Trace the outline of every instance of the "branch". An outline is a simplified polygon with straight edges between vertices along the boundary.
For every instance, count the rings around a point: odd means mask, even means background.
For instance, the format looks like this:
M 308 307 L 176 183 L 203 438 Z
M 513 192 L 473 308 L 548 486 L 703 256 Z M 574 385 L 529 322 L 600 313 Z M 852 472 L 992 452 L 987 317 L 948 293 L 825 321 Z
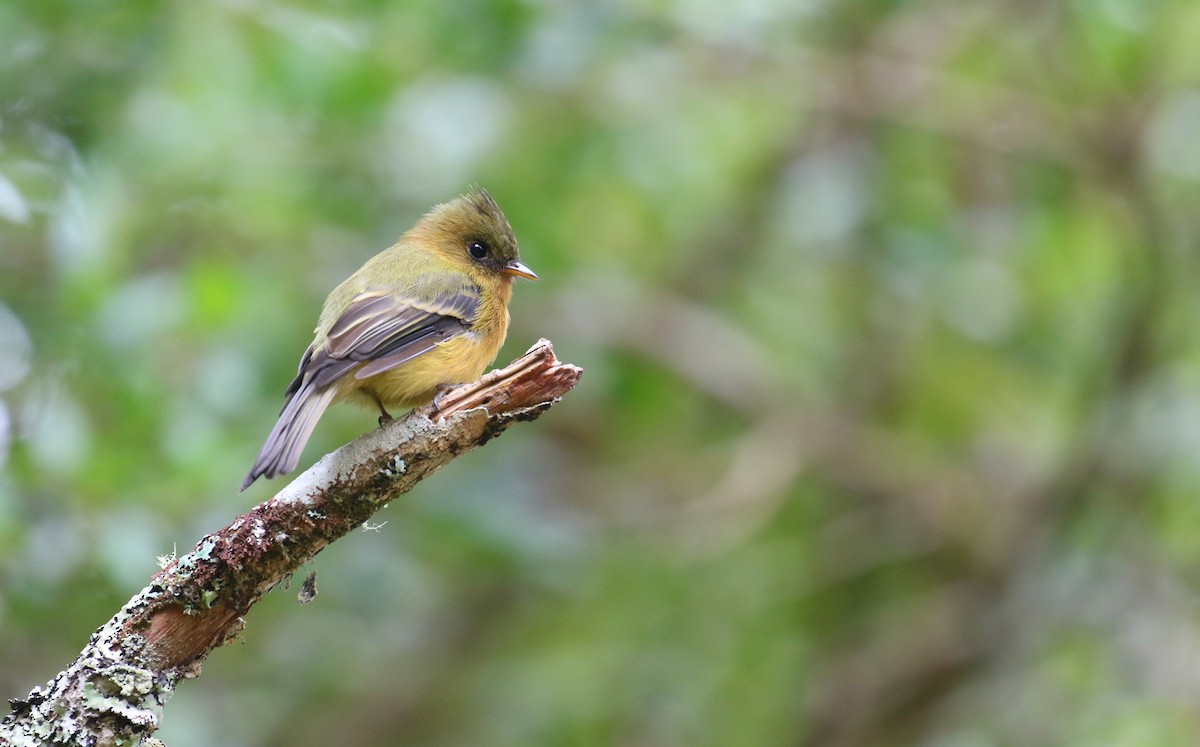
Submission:
M 333 541 L 360 526 L 378 510 L 459 455 L 494 438 L 515 422 L 533 420 L 576 385 L 583 370 L 558 361 L 549 342 L 542 339 L 521 358 L 475 382 L 446 391 L 436 406 L 430 404 L 327 455 L 280 492 L 220 530 L 202 538 L 193 552 L 173 560 L 94 635 L 74 663 L 24 700 L 11 700 L 12 711 L 0 724 L 0 745 L 111 745 L 137 743 L 157 730 L 164 705 L 180 679 L 196 677 L 207 653 L 236 637 L 244 626 L 243 617 L 255 603 Z

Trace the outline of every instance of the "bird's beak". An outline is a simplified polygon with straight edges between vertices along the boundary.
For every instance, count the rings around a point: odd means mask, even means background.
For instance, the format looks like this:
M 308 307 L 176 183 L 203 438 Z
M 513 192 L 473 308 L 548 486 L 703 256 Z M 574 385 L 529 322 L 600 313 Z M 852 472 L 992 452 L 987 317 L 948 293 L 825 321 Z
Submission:
M 519 261 L 513 260 L 506 265 L 503 271 L 505 275 L 525 278 L 535 281 L 539 279 L 537 274 Z

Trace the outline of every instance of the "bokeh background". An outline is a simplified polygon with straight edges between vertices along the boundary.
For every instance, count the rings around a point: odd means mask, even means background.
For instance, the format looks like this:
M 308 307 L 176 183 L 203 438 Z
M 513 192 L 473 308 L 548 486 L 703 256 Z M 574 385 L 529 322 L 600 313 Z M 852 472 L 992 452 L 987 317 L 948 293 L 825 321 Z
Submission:
M 580 388 L 540 420 L 462 459 L 316 559 L 319 597 L 301 608 L 293 588 L 273 593 L 251 613 L 242 641 L 216 652 L 168 704 L 160 736 L 172 747 L 275 745 L 690 745 L 1197 745 L 1200 733 L 1200 3 L 1133 0 L 1022 2 L 786 0 L 280 2 L 228 0 L 171 3 L 42 0 L 0 4 L 0 695 L 17 698 L 50 678 L 156 569 L 155 557 L 182 550 L 270 493 L 274 483 L 234 492 L 272 423 L 325 293 L 429 208 L 480 182 L 499 199 L 542 282 L 517 286 L 505 362 L 543 335 L 586 373 Z M 305 464 L 375 425 L 373 414 L 344 407 L 328 413 L 305 454 Z

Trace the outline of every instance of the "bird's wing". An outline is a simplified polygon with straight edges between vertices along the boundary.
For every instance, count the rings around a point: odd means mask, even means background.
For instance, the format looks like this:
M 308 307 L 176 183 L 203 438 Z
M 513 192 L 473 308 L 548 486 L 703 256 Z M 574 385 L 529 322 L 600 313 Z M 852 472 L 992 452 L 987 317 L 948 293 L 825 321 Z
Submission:
M 288 388 L 283 411 L 240 489 L 245 490 L 257 477 L 281 474 L 293 470 L 317 421 L 336 394 L 331 384 L 357 366 L 356 378 L 365 378 L 394 368 L 430 350 L 439 343 L 467 330 L 475 317 L 479 302 L 479 289 L 457 276 L 424 277 L 413 291 L 403 294 L 385 290 L 367 290 L 356 296 L 331 326 L 323 342 L 310 345 L 301 359 L 297 375 Z
M 358 294 L 330 327 L 323 345 L 307 352 L 302 360 L 297 380 L 309 379 L 318 388 L 325 387 L 359 364 L 364 364 L 355 373 L 355 378 L 362 379 L 390 370 L 430 350 L 439 343 L 467 330 L 476 315 L 480 297 L 479 289 L 468 281 L 433 276 L 409 293 L 401 294 L 391 290 L 369 290 Z

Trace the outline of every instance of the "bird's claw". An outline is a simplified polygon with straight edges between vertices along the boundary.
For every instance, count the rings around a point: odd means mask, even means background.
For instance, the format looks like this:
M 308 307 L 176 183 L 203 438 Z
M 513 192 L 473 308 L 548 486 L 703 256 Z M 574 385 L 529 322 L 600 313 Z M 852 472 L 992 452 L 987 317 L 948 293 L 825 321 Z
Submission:
M 432 401 L 433 407 L 440 415 L 443 411 L 441 404 L 444 395 L 457 386 L 453 384 L 440 384 Z
M 378 397 L 374 398 L 381 413 L 378 419 L 378 423 L 381 428 L 393 422 L 394 418 L 386 409 Z

